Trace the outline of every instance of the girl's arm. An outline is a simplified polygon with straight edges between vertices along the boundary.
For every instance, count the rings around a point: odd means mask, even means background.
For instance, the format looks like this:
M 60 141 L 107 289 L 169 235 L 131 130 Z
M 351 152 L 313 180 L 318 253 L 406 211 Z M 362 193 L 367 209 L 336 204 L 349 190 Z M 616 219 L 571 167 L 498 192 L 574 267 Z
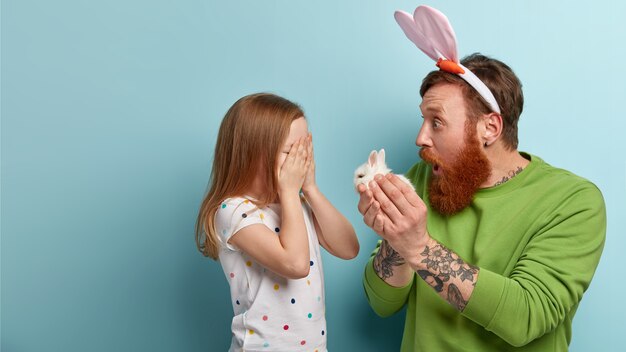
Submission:
M 294 143 L 279 173 L 278 179 L 279 189 L 279 196 L 282 209 L 280 235 L 278 236 L 263 224 L 256 224 L 245 227 L 232 236 L 229 242 L 237 247 L 264 267 L 281 276 L 292 279 L 304 278 L 308 275 L 310 267 L 310 258 L 307 232 L 299 196 L 299 191 L 311 161 L 309 154 L 304 141 Z
M 309 134 L 307 141 L 308 154 L 310 155 L 311 162 L 305 179 L 302 188 L 304 195 L 313 211 L 313 217 L 316 230 L 320 244 L 329 252 L 335 256 L 344 259 L 352 259 L 359 253 L 359 244 L 354 229 L 350 223 L 330 202 L 318 188 L 315 181 L 315 164 L 313 154 L 312 136 Z
M 357 256 L 360 247 L 354 230 L 352 226 L 349 222 L 328 200 L 316 186 L 314 189 L 302 190 L 313 212 L 313 217 L 314 223 L 320 244 L 329 252 L 335 256 L 344 259 L 351 259 Z

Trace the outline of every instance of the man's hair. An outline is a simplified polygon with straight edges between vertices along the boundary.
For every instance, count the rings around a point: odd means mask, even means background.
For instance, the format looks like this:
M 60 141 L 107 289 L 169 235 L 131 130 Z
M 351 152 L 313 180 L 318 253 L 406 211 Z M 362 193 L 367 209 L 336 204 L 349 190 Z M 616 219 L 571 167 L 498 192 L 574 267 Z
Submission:
M 518 149 L 518 121 L 523 109 L 523 99 L 522 85 L 518 78 L 510 67 L 500 61 L 478 53 L 474 53 L 462 59 L 460 63 L 474 73 L 492 92 L 500 108 L 504 126 L 502 136 L 505 147 L 511 150 Z M 475 123 L 480 115 L 492 112 L 488 104 L 477 91 L 458 75 L 439 70 L 430 72 L 424 79 L 420 89 L 420 95 L 423 97 L 427 90 L 436 85 L 445 83 L 457 85 L 461 87 L 468 111 L 469 121 Z

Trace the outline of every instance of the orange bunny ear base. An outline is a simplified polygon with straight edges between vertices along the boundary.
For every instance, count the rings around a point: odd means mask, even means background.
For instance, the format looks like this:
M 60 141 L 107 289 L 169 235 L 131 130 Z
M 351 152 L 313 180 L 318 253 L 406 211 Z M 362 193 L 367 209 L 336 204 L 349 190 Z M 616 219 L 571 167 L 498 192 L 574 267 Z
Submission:
M 449 60 L 439 58 L 437 62 L 436 61 L 436 66 L 440 68 L 443 71 L 454 74 L 464 74 L 465 70 L 459 66 L 456 62 Z

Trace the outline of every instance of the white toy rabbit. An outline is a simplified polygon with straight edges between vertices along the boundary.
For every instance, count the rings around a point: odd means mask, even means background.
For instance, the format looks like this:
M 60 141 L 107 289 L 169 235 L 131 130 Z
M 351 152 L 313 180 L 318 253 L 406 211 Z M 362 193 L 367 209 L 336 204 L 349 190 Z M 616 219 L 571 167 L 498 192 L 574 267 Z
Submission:
M 370 153 L 368 161 L 357 168 L 354 175 L 354 183 L 355 189 L 360 184 L 364 184 L 368 188 L 369 181 L 372 181 L 377 174 L 386 175 L 392 171 L 388 168 L 385 162 L 385 152 L 383 148 L 379 151 L 374 150 Z M 410 181 L 405 176 L 396 174 L 396 176 L 409 185 L 413 190 L 414 188 Z

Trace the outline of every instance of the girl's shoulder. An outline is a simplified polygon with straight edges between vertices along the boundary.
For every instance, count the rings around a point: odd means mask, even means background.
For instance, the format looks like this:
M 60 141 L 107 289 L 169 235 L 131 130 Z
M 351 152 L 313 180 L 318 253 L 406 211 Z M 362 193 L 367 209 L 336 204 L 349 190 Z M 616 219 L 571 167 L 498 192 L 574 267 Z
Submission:
M 221 243 L 227 248 L 235 250 L 228 242 L 231 237 L 240 230 L 245 227 L 256 224 L 263 224 L 265 217 L 264 213 L 252 200 L 245 197 L 234 197 L 223 200 L 219 206 L 215 214 L 215 228 Z
M 222 201 L 217 210 L 215 215 L 216 217 L 216 224 L 226 225 L 232 222 L 233 218 L 240 219 L 244 219 L 250 216 L 255 212 L 259 211 L 258 206 L 251 200 L 245 197 L 235 197 L 231 198 L 228 198 Z

